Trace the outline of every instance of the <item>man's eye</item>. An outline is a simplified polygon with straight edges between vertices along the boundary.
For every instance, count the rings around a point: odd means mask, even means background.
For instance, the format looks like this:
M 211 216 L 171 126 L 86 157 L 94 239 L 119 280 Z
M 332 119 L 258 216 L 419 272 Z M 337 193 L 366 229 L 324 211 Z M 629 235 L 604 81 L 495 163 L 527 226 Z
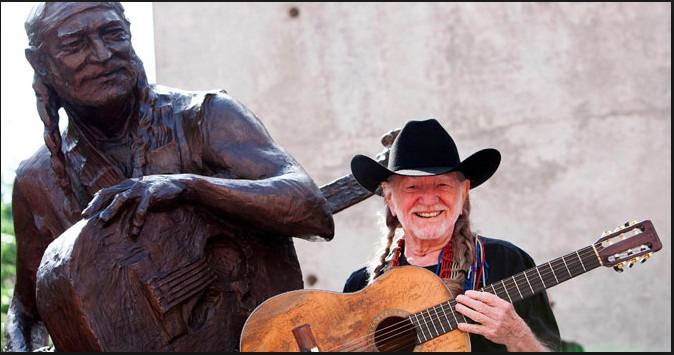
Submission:
M 77 39 L 75 39 L 64 41 L 62 42 L 60 46 L 62 50 L 68 51 L 72 51 L 77 50 L 83 46 L 84 41 L 80 38 Z
M 126 30 L 122 28 L 113 28 L 106 30 L 102 35 L 107 39 L 111 40 L 122 41 L 128 39 L 128 36 Z

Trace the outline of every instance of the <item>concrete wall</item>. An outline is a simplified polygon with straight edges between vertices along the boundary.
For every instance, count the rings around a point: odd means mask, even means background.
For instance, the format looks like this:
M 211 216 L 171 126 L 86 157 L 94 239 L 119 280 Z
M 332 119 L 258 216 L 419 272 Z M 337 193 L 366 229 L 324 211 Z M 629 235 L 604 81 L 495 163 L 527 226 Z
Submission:
M 320 186 L 348 173 L 351 156 L 360 153 L 372 156 L 381 150 L 380 135 L 410 119 L 438 118 L 458 143 L 462 159 L 485 146 L 500 149 L 504 159 L 494 178 L 472 192 L 474 230 L 485 235 L 507 239 L 527 250 L 539 264 L 594 243 L 602 233 L 630 220 L 652 220 L 665 247 L 647 262 L 620 274 L 604 267 L 549 289 L 563 337 L 580 342 L 588 351 L 671 351 L 671 3 L 527 3 L 505 4 L 471 3 L 154 3 L 157 83 L 193 90 L 224 88 L 259 116 L 277 142 L 295 156 Z M 368 258 L 380 235 L 379 222 L 383 204 L 381 198 L 372 198 L 336 215 L 336 238 L 329 243 L 296 242 L 307 288 L 340 291 L 347 276 Z

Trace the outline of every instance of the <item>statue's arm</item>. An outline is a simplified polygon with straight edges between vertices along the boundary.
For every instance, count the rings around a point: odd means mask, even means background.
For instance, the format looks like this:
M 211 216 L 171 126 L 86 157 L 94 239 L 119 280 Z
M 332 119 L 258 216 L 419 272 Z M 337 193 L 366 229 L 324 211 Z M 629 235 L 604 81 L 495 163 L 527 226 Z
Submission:
M 30 209 L 28 203 L 21 189 L 21 184 L 18 179 L 14 182 L 12 202 L 12 207 L 17 249 L 16 253 L 16 278 L 12 301 L 9 306 L 5 322 L 4 351 L 31 351 L 39 348 L 48 345 L 48 335 L 36 308 L 35 290 L 36 284 L 36 272 L 43 254 L 51 239 L 45 236 L 41 236 L 35 225 L 35 219 Z
M 197 177 L 192 182 L 187 196 L 192 201 L 198 201 L 229 215 L 237 216 L 250 223 L 288 235 L 310 239 L 317 236 L 330 240 L 334 234 L 334 225 L 330 209 L 325 198 L 314 182 L 296 160 L 280 146 L 275 143 L 261 122 L 255 115 L 234 99 L 224 94 L 218 94 L 208 98 L 202 108 L 203 118 L 201 129 L 204 136 L 203 162 L 219 171 L 215 177 Z M 235 179 L 221 177 L 236 176 Z
M 334 223 L 329 205 L 314 182 L 292 156 L 274 142 L 263 125 L 252 112 L 224 93 L 209 94 L 197 113 L 184 116 L 195 121 L 182 123 L 188 127 L 186 140 L 194 145 L 198 153 L 204 172 L 195 173 L 152 175 L 127 180 L 117 185 L 99 190 L 83 213 L 83 217 L 88 218 L 97 214 L 106 223 L 115 219 L 126 206 L 133 206 L 133 215 L 127 227 L 129 236 L 139 236 L 147 213 L 155 206 L 187 202 L 205 207 L 231 221 L 283 235 L 309 239 L 321 238 L 327 240 L 334 236 Z

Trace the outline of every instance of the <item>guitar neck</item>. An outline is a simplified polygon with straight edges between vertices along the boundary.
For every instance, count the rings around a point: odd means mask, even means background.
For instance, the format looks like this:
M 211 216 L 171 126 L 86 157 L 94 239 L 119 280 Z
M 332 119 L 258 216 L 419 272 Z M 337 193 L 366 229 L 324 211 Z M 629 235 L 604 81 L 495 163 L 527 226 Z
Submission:
M 594 247 L 588 246 L 569 254 L 484 287 L 480 291 L 492 293 L 512 303 L 525 299 L 551 287 L 601 266 L 601 261 Z M 468 322 L 463 315 L 455 311 L 456 301 L 452 300 L 434 306 L 412 315 L 408 317 L 416 328 L 418 344 L 422 343 L 456 329 L 461 322 L 466 323 Z
M 368 198 L 373 195 L 371 192 L 361 186 L 355 179 L 352 174 L 348 174 L 329 183 L 320 187 L 320 191 L 328 201 L 332 214 L 339 212 Z

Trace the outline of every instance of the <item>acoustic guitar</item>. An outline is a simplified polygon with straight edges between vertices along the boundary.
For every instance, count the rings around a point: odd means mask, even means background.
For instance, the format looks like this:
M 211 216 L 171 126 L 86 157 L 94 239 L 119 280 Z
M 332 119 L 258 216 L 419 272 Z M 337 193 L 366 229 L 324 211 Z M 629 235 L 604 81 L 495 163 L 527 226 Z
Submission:
M 466 318 L 455 310 L 456 302 L 439 277 L 424 268 L 409 266 L 403 266 L 391 270 L 360 291 L 348 294 L 317 290 L 294 290 L 274 296 L 259 305 L 245 322 L 240 341 L 240 351 L 290 352 L 307 351 L 335 352 L 340 351 L 470 351 L 469 335 L 457 329 L 458 323 L 467 322 Z M 601 266 L 612 267 L 618 272 L 643 261 L 662 248 L 662 244 L 650 220 L 626 223 L 612 232 L 607 232 L 593 244 L 480 289 L 498 296 L 513 303 Z

